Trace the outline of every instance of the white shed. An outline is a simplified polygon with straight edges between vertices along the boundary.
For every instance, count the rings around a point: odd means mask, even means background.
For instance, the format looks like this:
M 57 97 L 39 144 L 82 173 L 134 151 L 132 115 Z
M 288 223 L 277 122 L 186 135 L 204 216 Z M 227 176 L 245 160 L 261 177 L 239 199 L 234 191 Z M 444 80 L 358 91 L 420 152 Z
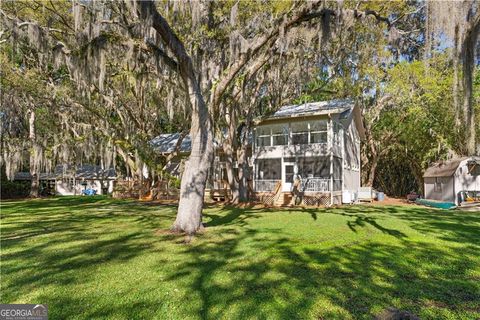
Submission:
M 428 199 L 454 203 L 459 206 L 466 196 L 480 201 L 480 157 L 474 156 L 468 157 L 456 158 L 448 161 L 438 162 L 427 169 L 424 174 L 425 199 Z

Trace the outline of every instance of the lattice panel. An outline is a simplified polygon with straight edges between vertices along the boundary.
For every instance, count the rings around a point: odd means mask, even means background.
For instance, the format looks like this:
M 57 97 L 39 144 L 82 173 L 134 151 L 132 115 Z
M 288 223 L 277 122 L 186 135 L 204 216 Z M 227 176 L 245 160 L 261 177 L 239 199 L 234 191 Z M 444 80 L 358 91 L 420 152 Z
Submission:
M 309 206 L 329 206 L 330 204 L 330 195 L 328 194 L 317 194 L 315 195 L 305 195 L 303 198 L 303 204 Z
M 274 204 L 275 194 L 271 193 L 256 193 L 255 196 L 255 201 L 257 201 L 269 206 L 273 206 Z

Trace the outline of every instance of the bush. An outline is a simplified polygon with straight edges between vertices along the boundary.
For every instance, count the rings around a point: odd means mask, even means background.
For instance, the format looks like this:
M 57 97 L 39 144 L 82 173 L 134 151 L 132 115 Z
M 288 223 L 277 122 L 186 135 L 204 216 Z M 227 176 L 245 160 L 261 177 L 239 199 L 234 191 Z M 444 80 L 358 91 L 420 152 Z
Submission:
M 15 181 L 3 180 L 0 187 L 1 191 L 1 198 L 3 199 L 14 198 L 24 198 L 28 196 L 30 192 L 31 182 L 29 181 Z

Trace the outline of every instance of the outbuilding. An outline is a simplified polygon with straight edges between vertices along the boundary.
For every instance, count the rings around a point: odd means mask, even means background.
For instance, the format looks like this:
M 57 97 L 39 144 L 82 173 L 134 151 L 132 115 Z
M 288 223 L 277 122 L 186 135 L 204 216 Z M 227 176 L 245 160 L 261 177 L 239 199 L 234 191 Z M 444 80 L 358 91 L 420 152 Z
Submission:
M 97 194 L 111 194 L 113 191 L 114 184 L 117 179 L 116 173 L 114 168 L 104 169 L 96 165 L 57 165 L 52 173 L 38 173 L 40 189 L 44 194 L 53 195 L 81 195 L 83 190 L 90 188 L 96 190 Z M 32 177 L 29 172 L 19 172 L 14 175 L 14 180 L 19 181 L 31 181 Z
M 446 161 L 438 162 L 427 169 L 424 174 L 424 181 L 425 199 L 434 200 L 445 202 L 451 202 L 460 205 L 466 201 L 480 201 L 480 157 L 476 156 L 470 157 L 462 157 L 456 158 Z

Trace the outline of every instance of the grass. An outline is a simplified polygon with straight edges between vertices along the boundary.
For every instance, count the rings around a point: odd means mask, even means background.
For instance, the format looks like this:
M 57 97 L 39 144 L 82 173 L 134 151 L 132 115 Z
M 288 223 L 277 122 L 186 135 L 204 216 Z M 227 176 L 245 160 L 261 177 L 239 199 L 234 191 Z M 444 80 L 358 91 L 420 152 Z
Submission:
M 189 245 L 182 243 L 184 238 L 156 231 L 170 227 L 175 215 L 175 207 L 155 205 L 96 197 L 66 197 L 40 200 L 2 202 L 1 207 L 1 303 L 47 303 L 51 319 L 303 319 L 370 319 L 390 308 L 408 311 L 424 319 L 480 319 L 480 213 L 431 210 L 415 206 L 407 207 L 391 206 L 385 207 L 359 206 L 330 209 L 269 210 L 263 209 L 213 208 L 206 209 L 204 220 L 208 227 L 206 233 L 197 237 Z

